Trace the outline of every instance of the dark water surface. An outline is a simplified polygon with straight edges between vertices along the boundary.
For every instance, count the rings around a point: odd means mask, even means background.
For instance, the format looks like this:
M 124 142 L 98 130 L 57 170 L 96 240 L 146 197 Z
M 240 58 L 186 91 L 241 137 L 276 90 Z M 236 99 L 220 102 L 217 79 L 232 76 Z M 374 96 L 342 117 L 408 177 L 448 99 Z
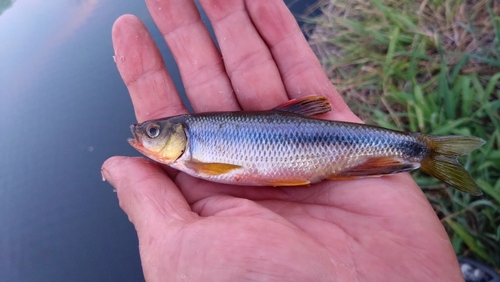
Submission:
M 184 93 L 174 61 L 149 15 L 143 1 L 100 0 L 18 0 L 0 14 L 0 281 L 143 281 L 137 238 L 133 227 L 119 207 L 116 195 L 109 184 L 101 180 L 100 168 L 103 161 L 112 155 L 139 155 L 126 141 L 130 134 L 128 126 L 135 121 L 132 105 L 112 58 L 111 28 L 115 19 L 124 13 L 132 13 L 142 19 L 159 45 L 167 65 L 180 92 Z M 295 13 L 300 13 L 314 1 L 289 1 Z

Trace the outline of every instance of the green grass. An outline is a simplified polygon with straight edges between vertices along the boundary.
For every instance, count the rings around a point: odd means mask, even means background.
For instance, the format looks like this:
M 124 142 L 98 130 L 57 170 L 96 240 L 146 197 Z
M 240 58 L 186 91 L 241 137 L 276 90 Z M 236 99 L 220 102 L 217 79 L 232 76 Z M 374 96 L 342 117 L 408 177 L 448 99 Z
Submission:
M 441 135 L 453 134 L 479 136 L 488 142 L 483 147 L 460 159 L 484 192 L 484 196 L 476 197 L 450 189 L 442 189 L 445 185 L 421 172 L 415 172 L 413 176 L 424 191 L 447 230 L 457 255 L 472 257 L 500 269 L 500 65 L 500 0 L 461 1 L 457 0 L 330 0 L 320 2 L 317 7 L 322 13 L 304 19 L 311 24 L 306 27 L 310 42 L 317 53 L 332 82 L 343 95 L 350 106 L 365 122 L 395 129 Z

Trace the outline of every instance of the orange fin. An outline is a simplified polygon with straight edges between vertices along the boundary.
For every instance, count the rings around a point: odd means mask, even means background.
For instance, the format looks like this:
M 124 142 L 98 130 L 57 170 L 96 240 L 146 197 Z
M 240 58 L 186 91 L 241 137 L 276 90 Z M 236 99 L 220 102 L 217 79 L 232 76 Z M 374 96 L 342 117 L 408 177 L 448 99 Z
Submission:
M 282 180 L 268 181 L 267 180 L 266 185 L 277 187 L 278 186 L 296 186 L 309 185 L 310 183 L 311 182 L 307 180 L 293 179 L 284 179 L 286 180 Z
M 420 167 L 420 163 L 410 162 L 399 158 L 389 157 L 379 157 L 375 158 L 370 158 L 358 165 L 350 168 L 339 173 L 329 176 L 328 179 L 333 180 L 345 180 L 366 177 L 372 177 L 409 171 L 414 170 Z
M 332 175 L 327 177 L 328 180 L 334 180 L 338 181 L 347 180 L 354 180 L 358 179 L 367 178 L 381 177 L 383 175 L 375 175 L 357 176 L 346 176 Z
M 215 175 L 219 175 L 227 173 L 235 169 L 241 168 L 241 166 L 237 165 L 222 163 L 204 163 L 199 161 L 193 160 L 195 161 L 186 162 L 186 166 L 191 169 L 198 173 L 202 174 Z
M 323 96 L 307 96 L 305 97 L 291 100 L 282 104 L 282 105 L 275 107 L 273 110 L 292 113 L 307 116 L 311 116 L 320 114 L 328 112 L 332 109 L 330 104 L 327 98 Z

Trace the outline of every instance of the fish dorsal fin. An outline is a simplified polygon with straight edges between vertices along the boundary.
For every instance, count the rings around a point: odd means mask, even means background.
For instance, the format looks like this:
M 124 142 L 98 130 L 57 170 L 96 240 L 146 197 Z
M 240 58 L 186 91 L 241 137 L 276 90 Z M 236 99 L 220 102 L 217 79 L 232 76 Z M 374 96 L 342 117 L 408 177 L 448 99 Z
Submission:
M 301 98 L 291 100 L 280 105 L 274 108 L 273 110 L 292 113 L 307 116 L 311 116 L 320 114 L 328 112 L 332 109 L 330 104 L 327 98 L 323 96 L 308 96 Z
M 360 178 L 365 177 L 371 177 L 397 173 L 411 171 L 416 169 L 420 167 L 420 163 L 410 162 L 403 159 L 392 157 L 376 157 L 374 158 L 369 158 L 361 163 L 355 166 L 335 174 L 328 177 L 328 179 L 335 180 L 343 180 Z

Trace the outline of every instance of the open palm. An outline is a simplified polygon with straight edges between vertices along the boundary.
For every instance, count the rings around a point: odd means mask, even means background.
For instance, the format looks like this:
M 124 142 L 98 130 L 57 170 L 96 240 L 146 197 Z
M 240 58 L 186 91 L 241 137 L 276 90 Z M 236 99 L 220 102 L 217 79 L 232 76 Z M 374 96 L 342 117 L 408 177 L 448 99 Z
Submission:
M 267 281 L 383 281 L 457 281 L 462 279 L 452 247 L 446 233 L 422 192 L 408 174 L 351 181 L 327 181 L 307 187 L 276 188 L 231 186 L 203 181 L 141 158 L 112 157 L 103 164 L 103 176 L 116 188 L 121 206 L 137 229 L 144 276 L 150 281 L 250 280 Z M 290 99 L 312 94 L 328 96 L 334 110 L 322 118 L 359 122 L 347 107 L 326 76 L 303 36 L 293 17 L 281 0 L 199 0 L 214 27 L 220 51 L 212 41 L 193 2 L 184 0 L 147 1 L 148 7 L 178 64 L 187 94 L 195 111 L 267 110 Z M 135 16 L 126 15 L 118 18 L 112 30 L 116 62 L 121 75 L 129 90 L 139 122 L 151 119 L 187 113 L 166 70 L 158 50 L 144 26 Z

